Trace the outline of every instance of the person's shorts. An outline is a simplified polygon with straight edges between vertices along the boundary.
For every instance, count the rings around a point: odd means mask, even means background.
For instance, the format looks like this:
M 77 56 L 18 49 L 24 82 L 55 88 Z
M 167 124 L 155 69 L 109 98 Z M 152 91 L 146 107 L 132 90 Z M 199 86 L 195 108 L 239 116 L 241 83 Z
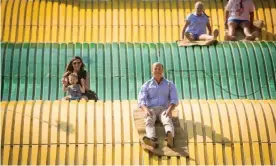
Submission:
M 195 40 L 199 40 L 199 38 L 200 34 L 196 34 L 191 32 L 187 32 L 191 34 L 192 34 Z
M 239 25 L 242 23 L 246 22 L 250 22 L 248 20 L 244 20 L 234 19 L 228 19 L 228 22 L 234 22 L 238 24 Z
M 70 100 L 80 100 L 82 98 L 78 96 L 72 96 L 71 95 Z

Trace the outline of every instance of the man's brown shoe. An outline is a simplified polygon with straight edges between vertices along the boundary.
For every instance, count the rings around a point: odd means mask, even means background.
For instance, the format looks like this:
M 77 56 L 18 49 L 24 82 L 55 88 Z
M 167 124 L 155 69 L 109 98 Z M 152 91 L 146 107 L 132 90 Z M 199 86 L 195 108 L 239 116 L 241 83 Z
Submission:
M 171 148 L 174 146 L 174 139 L 172 134 L 169 130 L 166 135 L 167 146 Z
M 154 148 L 158 148 L 158 144 L 156 143 L 157 139 L 158 138 L 152 138 L 152 139 L 146 136 L 145 137 L 144 135 L 143 140 L 145 144 L 150 146 Z

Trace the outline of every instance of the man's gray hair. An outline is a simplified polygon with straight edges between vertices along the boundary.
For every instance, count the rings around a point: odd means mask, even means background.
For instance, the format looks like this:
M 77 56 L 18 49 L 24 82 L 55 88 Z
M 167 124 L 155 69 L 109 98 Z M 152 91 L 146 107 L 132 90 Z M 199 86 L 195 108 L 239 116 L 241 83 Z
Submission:
M 156 62 L 152 64 L 152 67 L 157 65 L 161 65 L 163 70 L 163 64 L 159 62 Z

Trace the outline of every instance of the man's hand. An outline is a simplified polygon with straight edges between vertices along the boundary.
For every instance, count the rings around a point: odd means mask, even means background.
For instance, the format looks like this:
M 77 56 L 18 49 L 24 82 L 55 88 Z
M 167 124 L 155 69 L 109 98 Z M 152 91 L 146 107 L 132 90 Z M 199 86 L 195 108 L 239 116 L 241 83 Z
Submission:
M 162 114 L 167 117 L 172 117 L 171 111 L 169 110 L 167 110 L 162 113 Z

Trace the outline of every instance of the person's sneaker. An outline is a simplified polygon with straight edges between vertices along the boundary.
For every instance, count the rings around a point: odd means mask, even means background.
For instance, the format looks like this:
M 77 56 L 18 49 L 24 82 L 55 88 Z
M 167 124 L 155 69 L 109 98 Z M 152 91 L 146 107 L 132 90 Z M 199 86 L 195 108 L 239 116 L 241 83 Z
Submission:
M 154 148 L 157 148 L 158 146 L 157 142 L 156 144 L 157 138 L 150 138 L 146 136 L 145 137 L 144 135 L 143 140 L 145 144 L 150 146 Z
M 166 134 L 166 136 L 167 146 L 171 148 L 174 146 L 174 139 L 172 134 L 169 130 Z

